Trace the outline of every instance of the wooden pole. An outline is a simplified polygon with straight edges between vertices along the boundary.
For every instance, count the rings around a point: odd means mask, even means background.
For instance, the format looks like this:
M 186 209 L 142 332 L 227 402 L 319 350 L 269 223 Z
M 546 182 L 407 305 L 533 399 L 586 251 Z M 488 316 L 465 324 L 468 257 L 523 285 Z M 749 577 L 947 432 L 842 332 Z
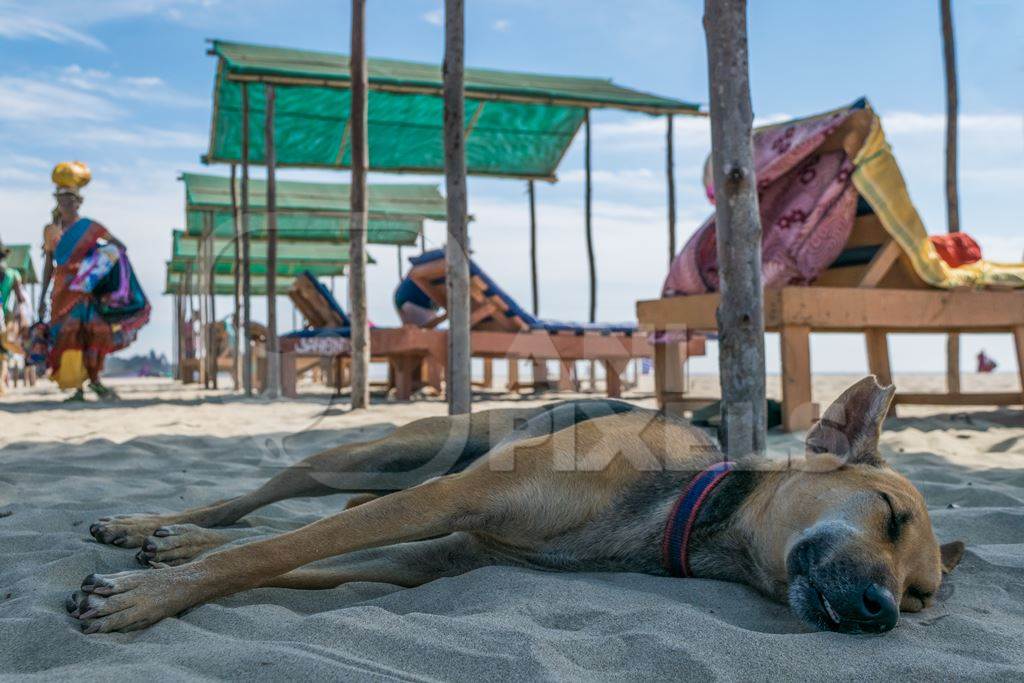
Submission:
M 585 144 L 585 228 L 589 275 L 590 298 L 589 303 L 589 321 L 592 323 L 596 321 L 596 268 L 593 244 L 592 225 L 592 179 L 590 109 L 585 111 L 584 122 Z
M 528 179 L 527 184 L 529 200 L 530 224 L 530 248 L 531 270 L 532 302 L 532 312 L 535 316 L 539 315 L 538 261 L 537 256 L 537 231 L 534 181 Z
M 527 184 L 529 200 L 530 224 L 530 250 L 532 297 L 532 312 L 534 316 L 539 316 L 539 294 L 538 271 L 536 206 L 534 180 L 528 180 Z M 533 392 L 539 392 L 549 388 L 546 360 L 533 359 L 532 363 L 533 379 Z M 510 364 L 515 361 L 509 360 Z
M 674 169 L 674 159 L 673 114 L 668 114 L 667 119 L 666 153 L 667 200 L 668 208 L 668 259 L 670 268 L 676 254 L 676 199 Z
M 947 117 L 946 136 L 945 183 L 947 207 L 947 228 L 949 233 L 958 232 L 960 223 L 958 203 L 958 82 L 956 65 L 955 42 L 951 5 L 951 0 L 940 0 L 943 40 L 943 48 L 946 88 L 946 109 Z M 959 334 L 949 333 L 947 340 L 947 392 L 952 393 L 960 393 Z
M 265 393 L 268 398 L 275 399 L 280 396 L 280 358 L 278 353 L 276 284 L 277 246 L 276 184 L 275 111 L 276 92 L 274 84 L 265 84 L 265 161 L 267 170 L 266 191 L 267 266 L 267 356 Z
M 464 0 L 445 0 L 445 54 L 443 66 L 443 86 L 444 108 L 443 122 L 447 203 L 446 278 L 449 328 L 448 341 L 447 395 L 450 414 L 463 414 L 471 411 L 470 311 L 466 167 L 465 159 L 464 28 Z
M 350 219 L 349 312 L 351 320 L 351 408 L 355 410 L 368 408 L 370 402 L 368 373 L 370 358 L 366 281 L 366 256 L 368 214 L 366 196 L 366 176 L 368 165 L 368 102 L 367 98 L 368 84 L 365 45 L 365 0 L 352 0 L 351 47 L 350 59 L 351 91 L 349 119 L 351 152 Z
M 208 319 L 207 328 L 207 353 L 206 357 L 208 385 L 214 389 L 218 388 L 217 338 L 216 329 L 217 320 L 215 294 L 215 269 L 216 255 L 214 251 L 213 220 L 212 214 L 204 211 L 204 230 L 206 246 L 206 266 L 205 281 Z
M 242 296 L 241 263 L 241 222 L 239 210 L 237 180 L 237 164 L 231 164 L 230 169 L 231 195 L 231 204 L 234 239 L 233 250 L 234 254 L 233 265 L 234 280 L 232 324 L 234 332 L 234 342 L 232 350 L 233 360 L 232 372 L 233 386 L 234 391 L 239 391 L 241 387 L 241 341 L 243 336 L 241 330 L 241 313 L 240 309 Z
M 251 271 L 250 246 L 249 157 L 250 150 L 249 139 L 250 134 L 249 117 L 250 112 L 249 101 L 249 85 L 245 82 L 242 86 L 242 143 L 241 147 L 242 157 L 241 183 L 242 241 L 242 282 L 243 304 L 243 385 L 246 396 L 253 396 L 252 367 L 252 347 L 249 337 L 251 326 Z
M 717 254 L 720 276 L 721 301 L 717 313 L 720 345 L 719 360 L 722 395 L 722 430 L 725 452 L 732 457 L 764 452 L 766 424 L 763 299 L 761 280 L 761 229 L 754 173 L 746 18 L 746 0 L 705 0 L 704 24 L 708 52 L 711 130 L 716 206 Z

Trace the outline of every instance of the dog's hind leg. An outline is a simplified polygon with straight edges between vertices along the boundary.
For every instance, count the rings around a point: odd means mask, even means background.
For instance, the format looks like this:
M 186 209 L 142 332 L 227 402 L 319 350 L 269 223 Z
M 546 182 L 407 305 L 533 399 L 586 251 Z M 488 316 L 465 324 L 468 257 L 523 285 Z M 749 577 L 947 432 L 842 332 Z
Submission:
M 325 567 L 303 567 L 266 581 L 261 586 L 300 589 L 329 589 L 345 583 L 360 582 L 381 582 L 406 587 L 415 587 L 439 578 L 459 575 L 481 567 L 508 563 L 505 559 L 491 551 L 470 534 L 458 532 L 434 539 L 405 543 L 356 552 L 344 556 L 340 565 Z
M 161 526 L 189 524 L 207 528 L 233 524 L 245 515 L 265 505 L 291 498 L 362 492 L 386 493 L 411 487 L 437 476 L 463 469 L 512 433 L 513 429 L 545 410 L 513 408 L 485 411 L 471 415 L 425 418 L 402 426 L 383 438 L 368 442 L 346 444 L 311 456 L 277 474 L 256 490 L 235 498 L 173 514 L 135 514 L 101 518 L 90 526 L 90 533 L 99 542 L 130 548 L 142 546 Z

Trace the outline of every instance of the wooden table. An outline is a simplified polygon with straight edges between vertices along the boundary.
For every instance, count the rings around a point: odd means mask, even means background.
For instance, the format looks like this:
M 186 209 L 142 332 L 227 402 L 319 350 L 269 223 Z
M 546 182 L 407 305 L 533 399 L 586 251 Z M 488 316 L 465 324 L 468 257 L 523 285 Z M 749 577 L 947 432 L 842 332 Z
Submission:
M 765 330 L 780 332 L 782 366 L 783 428 L 788 431 L 808 429 L 815 419 L 815 408 L 811 400 L 811 374 L 809 336 L 811 332 L 855 332 L 865 334 L 869 369 L 884 384 L 892 383 L 887 333 L 1011 333 L 1014 338 L 1020 378 L 1024 388 L 1024 291 L 911 290 L 856 287 L 786 287 L 764 291 Z M 653 331 L 717 331 L 716 311 L 719 303 L 718 293 L 637 302 L 637 312 L 641 327 Z M 894 404 L 956 405 L 1018 405 L 1024 403 L 1024 392 L 966 393 L 954 391 L 940 394 L 897 393 Z M 659 402 L 665 406 L 681 394 L 664 378 L 659 385 Z M 655 357 L 655 377 L 665 378 L 670 369 L 664 357 Z

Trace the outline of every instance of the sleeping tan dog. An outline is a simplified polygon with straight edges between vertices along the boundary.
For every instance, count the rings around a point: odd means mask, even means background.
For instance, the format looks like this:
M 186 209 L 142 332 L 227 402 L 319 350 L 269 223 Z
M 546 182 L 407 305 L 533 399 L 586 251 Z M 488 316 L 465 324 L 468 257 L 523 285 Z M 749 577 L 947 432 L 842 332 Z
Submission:
M 178 514 L 122 516 L 102 519 L 89 529 L 97 541 L 140 549 L 138 559 L 155 568 L 87 577 L 67 607 L 87 633 L 140 629 L 204 602 L 255 587 L 327 588 L 351 581 L 381 581 L 409 587 L 495 563 L 565 571 L 629 571 L 740 581 L 781 602 L 811 626 L 845 632 L 884 632 L 895 627 L 901 610 L 917 611 L 929 606 L 943 576 L 961 559 L 963 543 L 937 544 L 921 494 L 878 456 L 878 437 L 894 392 L 868 377 L 846 390 L 807 436 L 806 455 L 783 462 L 757 458 L 727 463 L 706 434 L 685 423 L 622 402 L 606 400 L 566 402 L 543 408 L 488 411 L 470 416 L 431 418 L 414 422 L 377 441 L 343 446 L 314 456 L 286 470 L 251 494 Z M 230 524 L 258 507 L 290 497 L 346 492 L 391 491 L 382 496 L 357 495 L 342 512 L 288 533 L 206 553 L 240 533 L 208 528 Z M 344 556 L 333 568 L 309 568 L 304 565 L 332 556 Z

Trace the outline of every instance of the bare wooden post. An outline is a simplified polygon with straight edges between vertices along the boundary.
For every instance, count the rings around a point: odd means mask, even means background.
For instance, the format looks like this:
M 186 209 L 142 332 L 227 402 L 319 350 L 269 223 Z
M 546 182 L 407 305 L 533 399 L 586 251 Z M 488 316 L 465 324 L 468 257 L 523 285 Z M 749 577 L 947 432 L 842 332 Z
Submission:
M 712 149 L 716 203 L 717 256 L 720 274 L 721 301 L 717 314 L 720 344 L 719 364 L 722 389 L 722 430 L 725 452 L 732 457 L 764 452 L 766 424 L 763 301 L 761 278 L 761 230 L 753 162 L 752 125 L 746 26 L 746 0 L 705 0 L 704 23 L 708 55 Z
M 233 360 L 232 368 L 233 388 L 237 392 L 241 387 L 241 317 L 240 308 L 242 295 L 241 286 L 241 225 L 238 200 L 238 189 L 236 184 L 237 164 L 231 164 L 230 169 L 231 197 L 231 207 L 234 237 L 233 244 L 233 272 L 234 276 L 232 324 L 234 331 L 234 342 L 232 350 Z
M 668 208 L 668 257 L 670 267 L 676 254 L 676 200 L 674 170 L 674 156 L 673 115 L 668 113 L 667 120 L 666 149 L 667 202 Z
M 272 399 L 280 397 L 280 359 L 278 351 L 276 291 L 277 249 L 276 180 L 276 154 L 274 129 L 276 92 L 273 84 L 265 84 L 265 161 L 267 170 L 266 193 L 267 267 L 267 340 L 266 345 L 267 361 L 266 368 L 267 376 L 265 390 L 267 397 Z
M 531 178 L 527 183 L 529 202 L 530 224 L 530 250 L 532 297 L 532 312 L 534 316 L 539 316 L 539 287 L 537 249 L 537 228 L 535 190 L 534 182 Z M 549 386 L 548 382 L 547 365 L 545 360 L 534 359 L 532 363 L 533 381 L 533 391 L 539 391 L 546 390 Z
M 449 327 L 448 341 L 447 394 L 450 415 L 470 412 L 471 404 L 470 305 L 469 296 L 469 274 L 464 99 L 464 0 L 445 0 L 445 52 L 443 71 L 445 169 L 447 202 L 446 284 Z
M 945 171 L 947 210 L 947 228 L 950 233 L 959 231 L 958 187 L 957 170 L 958 148 L 958 88 L 956 64 L 954 31 L 952 19 L 951 0 L 940 0 L 942 23 L 944 64 L 945 68 L 947 125 L 946 130 L 946 166 Z M 947 392 L 952 393 L 960 393 L 959 338 L 958 333 L 949 333 L 947 340 Z
M 590 298 L 589 303 L 589 322 L 594 323 L 596 319 L 596 268 L 593 245 L 592 222 L 592 182 L 590 110 L 585 110 L 584 121 L 585 145 L 584 155 L 585 171 L 585 228 L 589 275 Z
M 351 47 L 350 63 L 351 91 L 349 121 L 351 133 L 350 256 L 349 285 L 348 289 L 351 324 L 351 406 L 353 410 L 367 408 L 369 404 L 369 380 L 368 375 L 370 358 L 366 284 L 367 205 L 366 198 L 366 177 L 368 162 L 368 141 L 367 134 L 368 104 L 367 100 L 368 76 L 366 69 L 365 36 L 365 0 L 352 0 Z
M 584 124 L 585 130 L 585 221 L 586 245 L 588 258 L 590 294 L 589 313 L 589 322 L 593 323 L 596 321 L 597 289 L 596 267 L 593 242 L 592 217 L 592 174 L 590 110 L 588 108 L 585 112 Z M 589 382 L 591 391 L 596 391 L 596 363 L 592 359 L 589 363 Z
M 531 270 L 532 306 L 532 312 L 535 316 L 539 315 L 538 263 L 537 258 L 537 246 L 535 192 L 533 180 L 528 180 L 527 184 L 529 201 L 530 225 L 530 248 Z
M 243 351 L 243 362 L 242 371 L 244 392 L 248 397 L 253 395 L 252 369 L 252 347 L 249 337 L 251 326 L 251 271 L 250 248 L 250 206 L 249 183 L 249 117 L 250 111 L 248 94 L 250 89 L 247 83 L 242 83 L 242 137 L 241 154 L 242 158 L 241 183 L 242 241 L 241 243 L 242 259 L 243 329 L 242 337 Z
M 206 344 L 207 386 L 218 389 L 218 373 L 216 331 L 215 327 L 217 323 L 215 293 L 215 267 L 217 255 L 214 250 L 214 240 L 213 215 L 209 212 L 203 212 L 203 229 L 205 248 L 205 267 L 204 280 L 207 311 Z

